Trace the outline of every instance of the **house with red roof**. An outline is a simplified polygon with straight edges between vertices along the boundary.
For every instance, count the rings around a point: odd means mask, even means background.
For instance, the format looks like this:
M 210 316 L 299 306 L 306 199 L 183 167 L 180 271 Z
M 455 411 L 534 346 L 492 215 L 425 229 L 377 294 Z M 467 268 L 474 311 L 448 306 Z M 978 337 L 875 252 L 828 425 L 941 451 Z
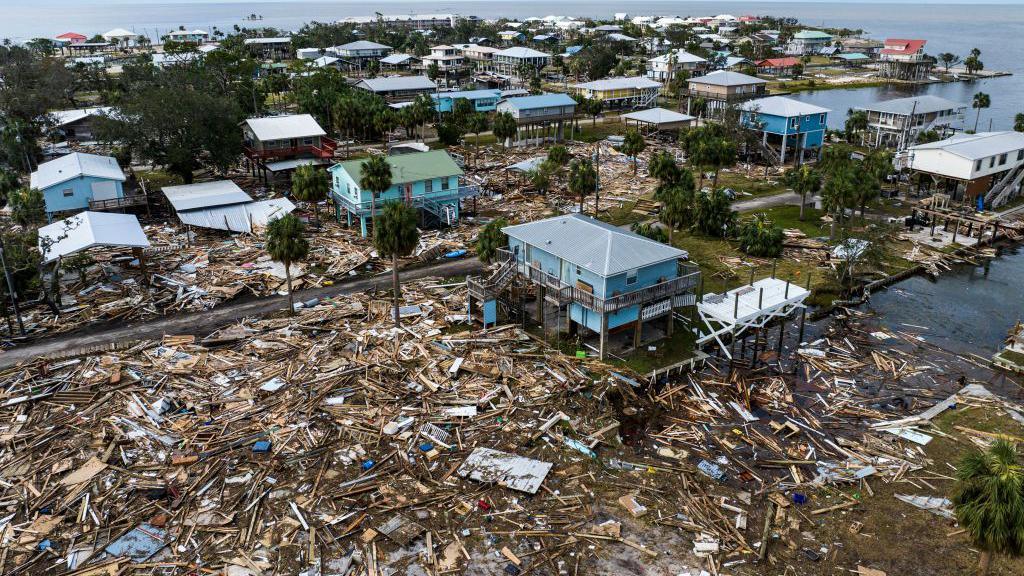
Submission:
M 794 74 L 797 66 L 801 65 L 800 59 L 794 57 L 780 57 L 761 60 L 756 63 L 757 73 L 779 76 L 790 76 Z
M 884 41 L 883 47 L 879 54 L 880 62 L 880 72 L 884 77 L 902 80 L 922 80 L 930 71 L 936 61 L 925 53 L 924 49 L 927 41 L 922 39 L 909 39 L 889 38 Z
M 87 38 L 86 36 L 78 33 L 72 32 L 67 32 L 56 37 L 55 39 L 64 43 L 73 44 L 77 44 L 86 42 Z

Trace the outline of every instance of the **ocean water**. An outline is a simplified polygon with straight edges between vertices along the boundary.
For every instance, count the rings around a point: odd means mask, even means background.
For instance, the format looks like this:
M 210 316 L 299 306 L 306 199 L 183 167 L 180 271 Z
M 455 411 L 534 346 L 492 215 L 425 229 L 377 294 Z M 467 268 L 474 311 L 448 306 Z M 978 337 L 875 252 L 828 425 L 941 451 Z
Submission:
M 1010 129 L 1014 114 L 1024 111 L 1024 60 L 1021 48 L 1024 35 L 1024 4 L 1019 0 L 1001 0 L 997 3 L 868 2 L 787 2 L 783 1 L 731 2 L 641 0 L 627 3 L 604 0 L 548 2 L 533 0 L 502 2 L 495 0 L 439 0 L 412 2 L 405 0 L 354 1 L 350 0 L 273 2 L 237 0 L 117 0 L 105 2 L 94 0 L 0 0 L 0 37 L 22 42 L 35 37 L 52 37 L 71 30 L 89 35 L 120 27 L 156 38 L 178 27 L 231 30 L 236 26 L 268 25 L 290 31 L 310 21 L 330 22 L 346 16 L 424 12 L 455 13 L 489 18 L 500 17 L 522 18 L 554 14 L 587 17 L 610 18 L 616 12 L 626 11 L 633 15 L 669 15 L 764 14 L 795 17 L 807 24 L 862 29 L 873 38 L 904 37 L 928 39 L 928 53 L 952 52 L 963 56 L 977 46 L 988 69 L 1013 72 L 1016 76 L 969 83 L 925 87 L 920 90 L 967 103 L 977 90 L 991 94 L 993 107 L 983 112 L 979 129 L 987 129 L 991 119 L 993 129 Z M 842 125 L 848 107 L 904 94 L 891 88 L 823 91 L 798 96 L 837 111 L 829 118 L 834 127 Z M 265 18 L 257 23 L 245 21 L 246 14 L 257 13 Z

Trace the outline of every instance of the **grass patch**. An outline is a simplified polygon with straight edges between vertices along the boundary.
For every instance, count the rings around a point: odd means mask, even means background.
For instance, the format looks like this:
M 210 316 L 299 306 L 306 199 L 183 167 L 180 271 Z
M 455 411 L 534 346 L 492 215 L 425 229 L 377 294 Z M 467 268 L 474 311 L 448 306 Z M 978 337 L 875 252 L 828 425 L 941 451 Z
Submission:
M 627 201 L 616 207 L 606 210 L 599 215 L 602 220 L 608 223 L 616 226 L 631 225 L 635 223 L 645 221 L 654 217 L 632 211 L 636 205 L 636 201 Z
M 749 176 L 745 172 L 721 170 L 718 177 L 718 187 L 723 188 L 730 188 L 746 194 L 738 194 L 737 199 L 743 200 L 755 197 L 771 196 L 785 192 L 789 189 L 782 182 L 763 179 L 763 171 L 755 170 Z
M 640 374 L 648 374 L 654 370 L 687 360 L 695 355 L 696 336 L 688 329 L 677 321 L 672 337 L 641 345 L 639 349 L 623 361 L 616 361 L 612 363 L 625 366 Z M 647 346 L 654 346 L 655 350 L 649 351 Z
M 758 213 L 764 213 L 776 224 L 784 229 L 799 229 L 810 237 L 828 236 L 828 229 L 820 219 L 825 213 L 821 210 L 808 207 L 804 209 L 804 219 L 800 220 L 800 206 L 784 205 L 771 207 L 761 210 L 754 211 Z

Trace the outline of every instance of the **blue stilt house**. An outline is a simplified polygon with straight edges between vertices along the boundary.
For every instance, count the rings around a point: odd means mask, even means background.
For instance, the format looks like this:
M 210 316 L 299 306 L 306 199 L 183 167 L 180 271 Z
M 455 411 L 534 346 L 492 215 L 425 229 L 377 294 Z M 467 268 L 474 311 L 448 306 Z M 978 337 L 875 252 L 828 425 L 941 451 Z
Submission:
M 829 109 L 781 96 L 774 96 L 744 102 L 740 105 L 741 113 L 741 122 L 745 127 L 761 132 L 764 146 L 779 164 L 785 164 L 788 158 L 797 159 L 801 162 L 810 159 L 816 160 L 819 156 L 826 132 Z

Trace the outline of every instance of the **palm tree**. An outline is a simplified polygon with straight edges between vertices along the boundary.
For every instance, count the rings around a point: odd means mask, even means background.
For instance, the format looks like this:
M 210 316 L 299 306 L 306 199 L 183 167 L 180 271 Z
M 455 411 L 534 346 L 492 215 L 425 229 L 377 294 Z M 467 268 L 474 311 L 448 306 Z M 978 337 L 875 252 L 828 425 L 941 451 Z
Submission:
M 575 160 L 571 165 L 568 186 L 570 193 L 580 198 L 580 213 L 584 214 L 584 198 L 588 195 L 597 191 L 597 173 L 593 165 L 589 159 Z M 595 216 L 597 212 L 599 199 L 595 198 Z
M 650 176 L 656 178 L 659 182 L 658 189 L 670 186 L 678 181 L 681 173 L 680 169 L 673 154 L 665 149 L 665 151 L 654 152 L 648 165 L 648 172 Z
M 392 176 L 391 167 L 384 156 L 372 156 L 361 164 L 360 187 L 366 190 L 370 190 L 374 199 L 380 196 L 392 186 Z M 375 200 L 372 202 L 371 211 L 375 210 Z
M 469 118 L 467 126 L 468 131 L 475 135 L 474 150 L 474 163 L 478 162 L 479 154 L 479 143 L 480 133 L 486 131 L 490 128 L 490 123 L 486 114 L 482 113 L 476 113 Z
M 686 228 L 692 225 L 694 220 L 695 188 L 693 178 L 689 177 L 688 185 L 682 183 L 664 188 L 659 195 L 659 199 L 662 205 L 659 215 L 659 221 L 668 228 L 668 242 L 671 246 L 673 242 L 674 230 Z M 681 182 L 687 182 L 684 178 Z
M 483 262 L 488 264 L 492 262 L 497 254 L 498 249 L 505 245 L 507 238 L 501 229 L 508 225 L 507 220 L 499 218 L 488 223 L 483 229 L 478 236 L 476 244 L 476 250 L 478 258 Z
M 623 153 L 630 157 L 633 167 L 634 176 L 637 172 L 637 168 L 638 164 L 637 157 L 646 147 L 646 143 L 644 139 L 637 130 L 633 129 L 628 131 L 620 148 Z
M 400 282 L 398 268 L 398 257 L 409 255 L 419 242 L 419 232 L 416 226 L 416 210 L 402 202 L 390 201 L 385 204 L 380 214 L 374 218 L 374 230 L 373 243 L 379 254 L 384 258 L 390 257 L 392 261 L 393 298 L 394 306 L 394 321 L 396 327 L 400 327 L 399 302 L 400 298 Z
M 294 315 L 294 303 L 290 267 L 292 263 L 307 256 L 309 249 L 309 244 L 303 236 L 304 226 L 300 219 L 292 214 L 287 214 L 272 221 L 267 225 L 265 245 L 267 251 L 273 260 L 280 262 L 284 265 L 288 291 L 289 315 Z
M 967 455 L 958 464 L 956 473 L 957 481 L 952 499 L 957 520 L 970 536 L 975 546 L 981 549 L 977 574 L 983 575 L 987 573 L 992 553 L 1000 553 L 1016 556 L 1024 554 L 1024 469 L 1019 458 L 1016 445 L 999 438 L 986 452 L 975 452 Z
M 855 110 L 851 108 L 848 111 L 848 116 L 844 126 L 845 137 L 848 143 L 853 143 L 852 140 L 856 134 L 862 134 L 868 127 L 869 122 L 867 112 L 862 110 Z M 863 141 L 863 135 L 861 139 Z
M 496 138 L 501 142 L 503 146 L 508 147 L 510 143 L 510 139 L 517 133 L 517 124 L 515 119 L 509 112 L 500 112 L 494 118 L 492 131 Z
M 304 165 L 298 167 L 292 175 L 292 194 L 296 199 L 313 204 L 318 229 L 320 227 L 319 208 L 319 203 L 327 198 L 330 185 L 330 181 L 326 171 L 317 169 L 315 165 Z
M 744 223 L 740 230 L 739 236 L 740 240 L 740 248 L 744 253 L 757 257 L 777 257 L 782 253 L 784 236 L 782 228 L 778 226 L 763 213 L 758 213 L 751 219 Z
M 528 172 L 528 178 L 531 184 L 542 196 L 546 196 L 546 193 L 550 185 L 554 166 L 546 160 Z
M 976 121 L 974 127 L 974 132 L 977 133 L 978 125 L 980 118 L 980 114 L 982 109 L 991 107 L 991 98 L 987 93 L 979 92 L 974 95 L 971 106 L 977 110 Z
M 786 184 L 801 196 L 801 203 L 800 207 L 799 220 L 804 220 L 804 215 L 807 195 L 817 193 L 821 188 L 822 179 L 820 173 L 809 165 L 805 164 L 789 171 L 785 175 Z

